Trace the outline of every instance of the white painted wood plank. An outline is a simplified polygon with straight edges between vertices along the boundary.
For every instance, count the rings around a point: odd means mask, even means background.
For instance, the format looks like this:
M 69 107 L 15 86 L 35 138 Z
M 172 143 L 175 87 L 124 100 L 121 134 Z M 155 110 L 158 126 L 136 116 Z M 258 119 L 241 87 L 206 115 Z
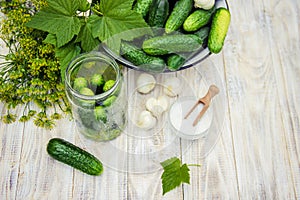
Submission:
M 232 25 L 230 29 L 226 43 L 227 47 L 224 51 L 230 110 L 237 169 L 239 189 L 241 199 L 291 199 L 296 197 L 294 189 L 292 173 L 290 166 L 290 158 L 286 150 L 285 131 L 286 131 L 282 122 L 279 98 L 280 98 L 277 89 L 282 83 L 276 80 L 268 36 L 269 27 L 266 26 L 266 22 L 264 18 L 264 5 L 270 2 L 245 1 L 237 2 L 231 4 L 231 13 L 237 13 L 232 15 Z
M 14 199 L 17 191 L 17 186 L 19 174 L 19 168 L 20 164 L 19 161 L 22 147 L 23 129 L 24 126 L 23 123 L 18 123 L 7 125 L 0 122 L 0 139 L 1 137 L 0 144 L 0 199 Z M 6 113 L 3 104 L 0 104 L 0 111 L 1 115 Z
M 300 198 L 300 172 L 299 168 L 300 164 L 300 127 L 299 122 L 300 108 L 299 104 L 300 96 L 299 92 L 300 76 L 300 69 L 299 65 L 300 61 L 300 36 L 299 19 L 300 5 L 299 1 L 288 0 L 290 1 L 280 2 L 273 1 L 272 3 L 268 3 L 264 5 L 266 9 L 266 19 L 268 27 L 270 27 L 269 36 L 270 49 L 273 55 L 272 58 L 274 65 L 275 76 L 278 83 L 283 83 L 278 85 L 278 91 L 283 123 L 285 130 L 285 141 L 287 144 L 287 149 L 289 156 L 289 161 L 291 166 L 294 186 L 297 200 Z

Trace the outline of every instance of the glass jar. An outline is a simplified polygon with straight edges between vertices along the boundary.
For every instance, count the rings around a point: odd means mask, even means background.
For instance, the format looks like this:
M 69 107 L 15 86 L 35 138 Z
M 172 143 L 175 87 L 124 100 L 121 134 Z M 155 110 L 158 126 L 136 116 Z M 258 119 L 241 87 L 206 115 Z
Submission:
M 76 123 L 77 130 L 85 136 L 96 141 L 106 141 L 114 139 L 121 134 L 125 127 L 127 118 L 126 115 L 127 103 L 124 92 L 123 79 L 121 71 L 118 64 L 111 58 L 100 52 L 93 52 L 80 55 L 70 62 L 65 74 L 65 84 L 67 97 L 71 104 L 73 117 Z

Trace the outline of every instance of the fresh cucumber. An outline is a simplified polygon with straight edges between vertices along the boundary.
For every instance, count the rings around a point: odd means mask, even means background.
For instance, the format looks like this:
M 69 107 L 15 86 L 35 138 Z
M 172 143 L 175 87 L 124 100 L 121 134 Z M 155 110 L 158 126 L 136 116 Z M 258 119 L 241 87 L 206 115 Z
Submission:
M 164 55 L 172 53 L 187 52 L 191 52 L 197 50 L 201 47 L 202 42 L 199 38 L 199 37 L 193 34 L 177 34 L 173 35 L 167 35 L 159 36 L 148 39 L 143 42 L 142 48 L 147 54 L 152 55 Z
M 221 7 L 219 8 L 218 8 L 213 16 L 212 21 L 210 32 L 208 38 L 208 46 L 209 50 L 213 53 L 218 53 L 221 51 L 224 44 L 224 41 L 227 34 L 228 29 L 230 24 L 230 20 L 231 16 L 229 10 L 225 8 Z
M 163 59 L 158 57 L 147 55 L 144 51 L 140 49 L 136 46 L 123 41 L 121 44 L 121 48 L 120 50 L 122 57 L 123 57 L 135 65 L 143 70 L 151 72 L 160 72 L 164 71 L 165 67 L 166 67 L 165 63 Z
M 59 138 L 52 138 L 48 143 L 47 147 L 47 151 L 50 156 L 57 160 L 73 167 L 81 171 L 90 175 L 100 175 L 103 171 L 103 166 L 101 162 L 94 156 L 86 151 L 76 146 L 71 143 Z
M 170 71 L 175 71 L 181 68 L 185 62 L 187 60 L 184 57 L 178 54 L 172 54 L 168 56 L 167 61 L 167 66 Z
M 188 32 L 192 32 L 197 30 L 202 27 L 206 25 L 210 22 L 211 18 L 212 15 L 215 9 L 213 8 L 209 10 L 199 9 L 196 10 L 187 17 L 183 24 L 183 29 Z
M 173 9 L 166 22 L 165 27 L 165 31 L 166 33 L 170 33 L 179 29 L 182 25 L 190 13 L 193 7 L 194 0 L 179 0 L 175 5 Z
M 137 0 L 137 1 L 133 8 L 137 13 L 142 14 L 143 17 L 145 18 L 147 15 L 151 6 L 153 0 Z
M 206 26 L 201 28 L 197 31 L 193 33 L 198 36 L 203 42 L 204 44 L 207 39 L 209 34 L 210 28 L 211 27 Z
M 148 18 L 148 24 L 152 27 L 154 27 L 163 28 L 167 18 L 168 18 L 169 12 L 169 4 L 168 0 L 153 0 L 152 5 L 150 8 Z

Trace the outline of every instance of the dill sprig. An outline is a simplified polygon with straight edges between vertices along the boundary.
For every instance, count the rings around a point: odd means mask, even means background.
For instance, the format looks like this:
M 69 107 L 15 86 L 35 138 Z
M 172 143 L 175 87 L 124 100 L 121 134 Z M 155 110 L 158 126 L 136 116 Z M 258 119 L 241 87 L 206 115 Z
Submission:
M 10 2 L 2 2 L 0 10 L 6 16 L 1 20 L 0 27 L 0 37 L 4 42 L 9 51 L 7 55 L 0 55 L 0 60 L 2 59 L 0 66 L 0 101 L 5 105 L 6 111 L 0 118 L 5 123 L 12 123 L 18 120 L 23 123 L 33 118 L 35 126 L 43 127 L 49 129 L 53 128 L 55 121 L 61 118 L 63 114 L 71 112 L 65 94 L 64 85 L 61 81 L 60 68 L 59 62 L 55 55 L 55 46 L 43 42 L 47 35 L 46 33 L 26 27 L 25 25 L 39 9 L 45 5 L 45 0 L 40 1 L 34 0 L 13 0 Z M 25 108 L 22 113 L 16 113 L 16 108 L 21 105 Z

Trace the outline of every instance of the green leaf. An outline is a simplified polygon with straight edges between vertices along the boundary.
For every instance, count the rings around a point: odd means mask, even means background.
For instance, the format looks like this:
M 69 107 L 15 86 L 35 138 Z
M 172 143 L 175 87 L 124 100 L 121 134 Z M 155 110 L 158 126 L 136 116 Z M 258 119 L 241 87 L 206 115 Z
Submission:
M 162 181 L 163 193 L 163 195 L 177 187 L 180 186 L 181 183 L 185 183 L 189 184 L 190 183 L 190 179 L 189 170 L 188 166 L 185 164 L 182 165 L 180 160 L 178 158 L 174 157 L 173 157 L 161 163 L 162 167 L 163 167 L 164 171 L 161 177 Z
M 81 2 L 81 0 L 47 0 L 47 4 L 48 6 L 45 10 L 49 11 L 50 12 L 64 15 L 68 16 L 72 16 L 75 14 L 79 7 Z
M 104 14 L 102 15 L 107 15 L 114 14 L 114 12 L 119 11 L 121 12 L 128 11 L 132 10 L 132 5 L 134 1 L 135 0 L 113 0 L 115 1 L 107 0 L 101 0 L 100 3 L 100 11 Z
M 78 35 L 81 27 L 80 19 L 76 16 L 76 12 L 83 0 L 47 0 L 48 6 L 43 9 L 39 12 L 34 15 L 31 20 L 25 25 L 29 27 L 40 30 L 56 35 L 57 39 L 57 47 L 61 47 L 71 41 L 74 35 Z
M 42 41 L 45 43 L 51 44 L 55 46 L 57 45 L 57 39 L 55 35 L 50 33 L 49 33 L 45 39 Z
M 73 43 L 71 43 L 59 48 L 57 48 L 55 52 L 56 53 L 56 57 L 58 58 L 60 62 L 61 75 L 62 83 L 65 79 L 65 72 L 68 66 L 68 65 L 71 61 L 74 58 L 81 53 L 81 48 L 77 45 Z
M 60 47 L 71 41 L 73 37 L 79 33 L 81 25 L 80 20 L 76 17 L 71 17 L 55 13 L 49 12 L 45 12 L 43 10 L 33 16 L 31 21 L 29 21 L 26 25 L 29 27 L 44 31 L 56 35 L 57 39 L 57 46 Z
M 93 37 L 98 37 L 102 42 L 107 43 L 112 42 L 110 48 L 115 49 L 119 49 L 121 39 L 126 40 L 132 40 L 132 39 L 143 35 L 152 33 L 150 28 L 144 20 L 141 14 L 139 14 L 132 10 L 132 6 L 133 0 L 117 0 L 113 1 L 109 0 L 100 0 L 100 11 L 103 15 L 102 16 L 92 15 L 89 19 L 90 23 L 92 26 L 92 31 Z M 144 31 L 140 31 L 139 28 L 144 28 Z
M 94 50 L 100 43 L 99 39 L 93 37 L 91 29 L 91 25 L 88 20 L 88 22 L 84 22 L 84 24 L 81 28 L 81 30 L 77 37 L 75 42 L 81 42 L 81 46 L 84 51 L 86 52 Z

